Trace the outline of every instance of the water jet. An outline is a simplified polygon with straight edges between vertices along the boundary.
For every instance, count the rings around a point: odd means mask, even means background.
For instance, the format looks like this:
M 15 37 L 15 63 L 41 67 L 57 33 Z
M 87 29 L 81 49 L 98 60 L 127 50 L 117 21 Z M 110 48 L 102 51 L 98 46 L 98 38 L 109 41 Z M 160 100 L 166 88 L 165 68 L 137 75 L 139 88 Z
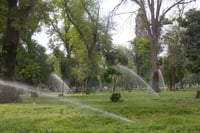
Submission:
M 0 80 L 0 84 L 2 85 L 14 87 L 18 89 L 19 90 L 24 90 L 28 92 L 32 92 L 30 91 L 37 93 L 41 95 L 47 96 L 58 100 L 63 101 L 67 103 L 71 103 L 70 104 L 78 106 L 86 109 L 93 110 L 93 111 L 101 113 L 107 116 L 109 116 L 116 119 L 131 123 L 132 121 L 133 123 L 133 121 L 129 119 L 116 114 L 105 111 L 88 105 L 80 103 L 80 102 L 68 99 L 65 97 L 59 97 L 56 95 L 50 92 L 46 93 L 41 91 L 38 91 L 41 89 L 35 90 L 33 86 L 28 85 L 19 83 L 20 82 L 8 81 Z M 31 104 L 35 104 L 35 102 L 34 102 Z
M 147 90 L 148 90 L 158 98 L 159 98 L 159 97 L 158 93 L 155 92 L 150 85 L 141 78 L 137 73 L 130 69 L 124 66 L 120 65 L 117 65 L 113 66 L 113 67 L 121 72 L 121 73 L 130 75 L 132 78 L 136 78 L 139 85 L 144 85 Z

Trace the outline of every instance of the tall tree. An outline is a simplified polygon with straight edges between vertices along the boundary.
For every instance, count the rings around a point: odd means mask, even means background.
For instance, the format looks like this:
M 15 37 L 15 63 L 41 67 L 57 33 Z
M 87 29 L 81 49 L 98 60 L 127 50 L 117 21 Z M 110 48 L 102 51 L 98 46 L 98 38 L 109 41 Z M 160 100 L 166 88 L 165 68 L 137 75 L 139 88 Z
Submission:
M 12 0 L 11 0 L 8 0 L 7 3 L 7 7 L 8 11 L 6 15 L 7 15 L 7 19 L 6 32 L 4 36 L 2 51 L 1 58 L 1 72 L 3 72 L 4 78 L 8 79 L 12 79 L 13 78 L 15 73 L 16 57 L 17 53 L 17 49 L 19 45 L 20 39 L 20 34 L 26 24 L 27 20 L 29 17 L 38 1 L 37 0 L 33 1 Z
M 85 85 L 87 89 L 87 87 L 92 79 L 95 78 L 98 73 L 100 57 L 101 45 L 102 40 L 101 42 L 100 38 L 102 33 L 103 35 L 102 28 L 103 30 L 102 25 L 100 19 L 100 7 L 98 1 L 92 0 L 79 0 L 75 1 L 65 2 L 65 12 L 66 10 L 68 20 L 71 22 L 76 29 L 80 37 L 86 48 L 87 60 L 86 59 L 87 64 L 86 77 L 85 81 L 86 85 Z
M 192 9 L 189 10 L 189 11 L 185 13 L 185 18 L 179 19 L 180 25 L 186 29 L 185 33 L 182 39 L 184 41 L 182 42 L 185 50 L 185 55 L 188 60 L 187 67 L 190 71 L 190 72 L 195 73 L 200 73 L 200 54 L 199 56 L 200 50 L 200 10 Z
M 183 36 L 182 37 L 182 42 L 184 49 L 185 53 L 184 54 L 187 60 L 186 65 L 186 67 L 189 73 L 190 73 L 189 75 L 185 75 L 186 82 L 189 82 L 189 84 L 195 84 L 200 82 L 199 78 L 198 78 L 200 74 L 200 54 L 199 56 L 200 48 L 200 27 L 200 10 L 195 9 L 191 9 L 185 13 L 185 17 L 179 18 L 179 25 L 185 28 L 185 32 Z M 191 74 L 192 73 L 194 74 Z
M 161 32 L 161 27 L 162 27 L 165 20 L 165 17 L 168 12 L 177 5 L 180 4 L 186 4 L 191 2 L 195 0 L 179 0 L 173 3 L 168 7 L 164 8 L 163 1 L 164 0 L 130 0 L 133 2 L 138 5 L 141 11 L 143 12 L 144 16 L 145 27 L 147 31 L 148 36 L 150 41 L 151 61 L 151 85 L 153 89 L 157 92 L 161 91 L 160 90 L 159 86 L 158 65 L 158 57 L 157 59 L 158 52 L 159 40 Z M 124 3 L 122 2 L 127 0 L 121 0 L 121 3 Z
M 164 65 L 163 65 L 165 73 L 166 79 L 168 79 L 169 83 L 170 90 L 171 90 L 175 91 L 177 87 L 176 88 L 176 84 L 182 80 L 184 75 L 186 60 L 184 57 L 184 48 L 183 50 L 181 39 L 184 33 L 183 27 L 182 29 L 177 21 L 176 21 L 172 24 L 174 25 L 167 31 L 163 37 L 164 43 L 168 45 L 168 56 L 163 60 Z M 185 9 L 185 5 L 183 4 L 181 5 L 177 5 L 178 13 L 176 16 L 175 20 L 179 20 L 177 19 L 182 18 Z
M 169 86 L 171 90 L 175 91 L 176 89 L 176 83 L 180 82 L 182 79 L 184 74 L 184 70 L 186 59 L 185 61 L 184 54 L 184 50 L 181 43 L 181 36 L 183 33 L 180 28 L 179 26 L 173 26 L 171 30 L 166 33 L 163 38 L 164 42 L 164 43 L 168 45 L 168 55 L 164 61 L 164 71 L 165 75 L 169 82 Z
M 71 55 L 73 51 L 74 43 L 71 43 L 70 39 L 74 39 L 72 38 L 75 37 L 69 34 L 72 34 L 72 30 L 74 29 L 71 23 L 69 22 L 67 17 L 66 16 L 64 1 L 51 0 L 48 4 L 49 8 L 51 8 L 49 20 L 48 18 L 48 22 L 49 28 L 48 30 L 51 38 L 50 41 L 53 47 L 52 47 L 54 50 L 54 47 L 57 48 L 61 46 L 63 46 L 66 51 L 66 59 L 63 60 L 66 68 L 65 69 L 67 72 L 61 77 L 64 77 L 68 84 L 69 85 L 70 85 L 71 71 L 72 67 L 71 62 Z M 61 59 L 61 64 L 63 64 Z M 62 71 L 61 74 L 62 75 Z M 78 37 L 78 34 L 77 35 Z M 54 45 L 56 46 L 53 46 Z

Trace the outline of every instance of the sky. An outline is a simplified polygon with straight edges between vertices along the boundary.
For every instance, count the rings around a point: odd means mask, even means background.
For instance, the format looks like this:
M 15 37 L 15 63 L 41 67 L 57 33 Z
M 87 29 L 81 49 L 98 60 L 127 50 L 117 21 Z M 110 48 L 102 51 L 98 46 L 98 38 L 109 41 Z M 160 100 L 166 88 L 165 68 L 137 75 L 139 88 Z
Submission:
M 131 14 L 125 14 L 123 15 L 117 15 L 113 17 L 113 21 L 115 22 L 114 30 L 111 32 L 113 41 L 114 44 L 121 45 L 128 45 L 128 42 L 133 39 L 135 35 L 134 30 L 134 21 L 133 16 L 130 17 Z M 119 0 L 102 0 L 101 5 L 101 12 L 102 16 L 108 16 L 109 12 L 113 10 L 116 5 L 121 1 Z M 36 33 L 33 38 L 33 39 L 37 40 L 40 45 L 45 46 L 48 50 L 48 45 L 47 47 L 48 41 L 48 36 L 45 32 L 45 28 L 43 27 L 40 33 Z M 124 7 L 120 8 L 117 12 L 118 13 L 130 11 L 132 7 L 131 7 L 127 5 Z
M 120 14 L 121 15 L 117 15 L 113 16 L 113 20 L 115 23 L 115 29 L 112 33 L 113 42 L 114 44 L 125 45 L 131 40 L 135 37 L 135 29 L 134 31 L 135 25 L 135 16 L 136 14 L 129 13 L 123 14 L 123 13 L 137 10 L 137 7 L 136 7 L 132 4 L 129 3 L 122 6 L 117 10 L 116 14 Z M 103 13 L 108 15 L 109 13 L 110 12 L 119 4 L 121 0 L 103 0 L 101 5 L 102 11 Z M 135 7 L 135 9 L 132 8 Z
M 116 15 L 114 18 L 115 23 L 116 21 L 116 31 L 112 31 L 113 35 L 113 42 L 114 44 L 118 44 L 125 45 L 125 46 L 129 44 L 129 41 L 133 40 L 135 37 L 135 19 L 136 13 L 132 14 L 128 13 L 130 14 Z M 113 10 L 113 8 L 122 0 L 102 0 L 102 4 L 101 5 L 103 12 L 108 13 Z M 129 1 L 127 4 L 122 5 L 119 9 L 117 13 L 130 12 L 135 11 L 139 8 L 134 3 Z M 190 8 L 195 8 L 195 7 L 199 9 L 200 5 L 200 0 L 196 0 L 196 3 L 190 4 L 190 6 L 188 6 L 186 10 Z M 163 8 L 171 6 L 171 3 L 175 1 L 176 0 L 164 0 L 163 3 Z M 175 13 L 176 12 L 172 11 L 167 14 L 167 17 L 172 17 Z
M 112 33 L 113 44 L 127 46 L 125 47 L 129 47 L 129 42 L 135 38 L 135 18 L 136 14 L 129 13 L 129 14 L 114 15 L 113 20 L 115 22 L 114 29 L 111 33 Z M 101 15 L 104 16 L 108 16 L 109 12 L 110 12 L 119 4 L 121 0 L 101 0 Z M 42 33 L 37 33 L 33 38 L 38 41 L 38 43 L 44 46 L 48 49 L 48 45 L 47 47 L 48 41 L 48 35 L 44 33 L 46 32 L 40 32 Z M 123 13 L 126 12 L 135 11 L 138 9 L 137 6 L 134 5 L 133 2 L 125 4 L 122 6 L 117 10 L 117 14 Z M 198 2 L 190 6 L 193 7 L 198 7 L 199 9 L 200 1 L 200 0 L 197 0 Z M 169 0 L 167 0 L 167 4 L 165 5 L 169 4 Z M 45 31 L 45 29 L 42 29 L 42 31 Z M 173 1 L 175 0 L 171 0 Z

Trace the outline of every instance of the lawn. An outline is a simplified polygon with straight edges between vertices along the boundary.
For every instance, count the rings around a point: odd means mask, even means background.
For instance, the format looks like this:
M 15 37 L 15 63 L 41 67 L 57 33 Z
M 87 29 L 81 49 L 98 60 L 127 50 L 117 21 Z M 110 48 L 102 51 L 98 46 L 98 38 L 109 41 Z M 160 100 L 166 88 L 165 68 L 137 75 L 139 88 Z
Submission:
M 55 96 L 56 97 L 39 95 L 39 98 L 34 102 L 30 95 L 22 95 L 23 102 L 14 104 L 0 104 L 0 133 L 134 133 L 200 133 L 200 100 L 195 98 L 196 89 L 186 89 L 173 92 L 160 92 L 160 98 L 157 98 L 147 91 L 135 91 L 129 92 L 125 91 L 121 91 L 123 101 L 116 103 L 112 103 L 109 98 L 112 93 L 104 92 L 93 93 L 89 95 L 75 94 L 71 94 L 64 97 L 63 98 Z M 122 119 L 122 117 L 132 121 L 132 123 Z

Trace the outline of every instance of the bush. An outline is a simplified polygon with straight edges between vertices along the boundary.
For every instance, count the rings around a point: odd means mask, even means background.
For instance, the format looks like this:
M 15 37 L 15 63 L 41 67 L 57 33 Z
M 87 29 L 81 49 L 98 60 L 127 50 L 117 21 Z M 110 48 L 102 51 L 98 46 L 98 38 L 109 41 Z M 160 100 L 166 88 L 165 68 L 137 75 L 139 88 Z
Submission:
M 21 102 L 21 97 L 20 99 L 19 93 L 17 89 L 13 87 L 0 85 L 0 103 L 6 103 L 17 102 Z
M 116 102 L 121 101 L 121 94 L 119 93 L 113 93 L 110 98 L 112 102 Z

